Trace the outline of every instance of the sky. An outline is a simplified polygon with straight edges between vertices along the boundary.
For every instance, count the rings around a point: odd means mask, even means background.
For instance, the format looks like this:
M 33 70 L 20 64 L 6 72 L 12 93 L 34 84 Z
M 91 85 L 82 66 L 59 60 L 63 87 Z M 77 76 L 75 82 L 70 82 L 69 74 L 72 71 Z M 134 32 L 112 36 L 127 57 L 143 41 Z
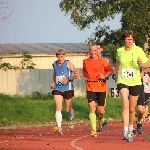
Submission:
M 90 29 L 86 29 L 83 31 L 78 30 L 78 27 L 72 24 L 71 23 L 70 16 L 65 16 L 65 13 L 60 11 L 59 4 L 60 0 L 2 0 L 9 3 L 6 5 L 10 7 L 4 8 L 4 6 L 2 10 L 2 5 L 1 3 L 0 17 L 0 43 L 6 44 L 9 43 L 83 43 L 91 36 L 94 31 L 97 24 L 95 24 L 91 25 Z M 111 29 L 121 28 L 120 27 L 119 19 L 116 18 L 114 21 L 105 22 L 106 25 L 111 24 Z M 7 16 L 8 15 L 11 14 L 9 17 L 5 18 L 2 19 L 2 15 Z M 2 14 L 1 11 L 5 12 Z

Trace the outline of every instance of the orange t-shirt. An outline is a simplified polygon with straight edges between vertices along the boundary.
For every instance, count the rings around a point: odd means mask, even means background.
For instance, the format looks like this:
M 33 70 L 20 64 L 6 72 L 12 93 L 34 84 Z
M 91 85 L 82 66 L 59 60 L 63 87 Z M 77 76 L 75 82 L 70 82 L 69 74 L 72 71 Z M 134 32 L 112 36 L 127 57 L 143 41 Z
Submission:
M 92 81 L 96 81 L 100 80 L 98 79 L 100 75 L 101 74 L 105 75 L 109 72 L 113 72 L 113 68 L 110 65 L 107 60 L 101 57 L 99 57 L 96 59 L 91 59 L 90 57 L 88 58 L 83 60 L 83 72 L 87 73 L 86 74 L 85 78 L 87 79 L 85 80 Z M 104 92 L 107 91 L 107 86 L 106 82 L 86 82 L 86 91 L 100 92 Z

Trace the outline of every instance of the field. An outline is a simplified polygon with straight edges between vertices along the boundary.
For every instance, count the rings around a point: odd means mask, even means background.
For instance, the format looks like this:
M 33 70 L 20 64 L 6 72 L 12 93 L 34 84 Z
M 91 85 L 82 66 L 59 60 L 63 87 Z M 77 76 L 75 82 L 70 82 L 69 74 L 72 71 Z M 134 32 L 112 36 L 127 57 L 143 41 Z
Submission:
M 53 96 L 49 94 L 50 95 L 46 95 L 38 93 L 35 93 L 31 96 L 23 96 L 25 97 L 19 96 L 12 96 L 1 94 L 0 95 L 0 126 L 21 125 L 40 124 L 51 123 L 55 121 L 55 104 L 53 100 Z M 73 100 L 73 107 L 75 115 L 75 121 L 80 122 L 80 121 L 89 120 L 88 115 L 89 117 L 88 104 L 86 98 L 79 97 L 75 97 Z M 106 118 L 110 120 L 120 120 L 121 118 L 121 109 L 122 111 L 121 100 L 118 98 L 108 98 L 105 113 Z M 63 112 L 62 110 L 63 118 L 63 122 L 65 122 L 69 119 L 64 109 L 64 102 L 63 104 Z

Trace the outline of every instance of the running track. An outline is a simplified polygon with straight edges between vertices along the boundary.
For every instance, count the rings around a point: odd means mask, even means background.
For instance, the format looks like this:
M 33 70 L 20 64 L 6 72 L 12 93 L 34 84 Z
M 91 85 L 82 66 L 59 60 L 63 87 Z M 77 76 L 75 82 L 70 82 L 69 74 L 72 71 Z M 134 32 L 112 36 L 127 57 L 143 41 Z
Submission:
M 0 132 L 0 150 L 56 150 L 54 149 L 61 150 L 149 150 L 150 148 L 150 141 L 145 140 L 146 135 L 150 134 L 150 123 L 148 123 L 144 124 L 144 133 L 139 135 L 138 133 L 136 136 L 133 142 L 130 143 L 126 141 L 122 141 L 121 139 L 123 131 L 122 123 L 109 123 L 108 125 L 103 132 L 99 133 L 97 137 L 91 137 L 89 136 L 91 129 L 91 127 L 87 124 L 76 124 L 75 128 L 71 130 L 72 129 L 68 129 L 68 126 L 63 125 L 63 136 L 58 136 L 53 133 L 53 126 L 48 125 L 46 126 L 39 126 L 24 128 L 25 127 L 14 129 L 1 129 Z

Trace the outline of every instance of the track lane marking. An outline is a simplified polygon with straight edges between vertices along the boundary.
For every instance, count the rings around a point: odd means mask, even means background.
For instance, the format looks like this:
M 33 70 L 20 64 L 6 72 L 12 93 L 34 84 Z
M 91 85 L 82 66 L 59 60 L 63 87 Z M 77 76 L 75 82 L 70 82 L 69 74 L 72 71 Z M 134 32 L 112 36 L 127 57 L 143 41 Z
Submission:
M 80 139 L 88 137 L 90 135 L 84 135 L 86 136 L 82 136 L 72 141 L 71 142 L 71 146 L 76 149 L 79 150 L 85 150 L 79 147 L 75 146 L 75 142 L 80 140 Z M 108 130 L 110 131 L 99 132 L 98 135 L 103 133 L 112 132 L 112 131 Z M 116 131 L 115 132 L 123 130 L 124 129 L 118 129 L 120 130 L 113 130 L 113 132 Z

